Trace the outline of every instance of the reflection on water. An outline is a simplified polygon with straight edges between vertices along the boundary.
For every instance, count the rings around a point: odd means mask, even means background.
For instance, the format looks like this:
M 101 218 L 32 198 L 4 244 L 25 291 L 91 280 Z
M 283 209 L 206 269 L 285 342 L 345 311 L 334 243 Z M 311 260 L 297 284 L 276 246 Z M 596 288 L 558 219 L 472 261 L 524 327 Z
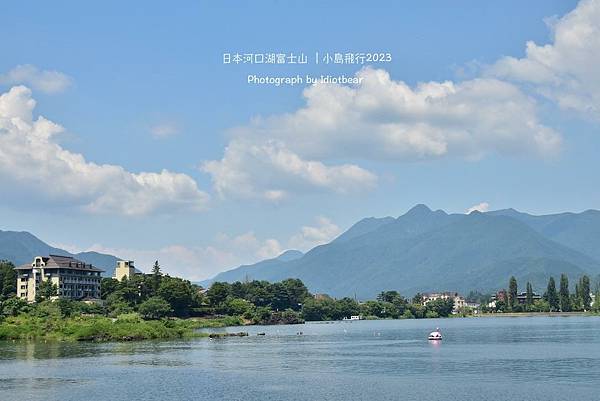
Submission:
M 524 318 L 494 318 L 342 322 L 296 326 L 278 326 L 219 329 L 233 332 L 248 331 L 250 336 L 211 340 L 205 339 L 165 342 L 157 341 L 103 344 L 81 343 L 0 342 L 0 400 L 13 399 L 17 389 L 20 400 L 98 400 L 142 399 L 146 400 L 231 399 L 249 400 L 282 399 L 302 400 L 333 399 L 473 400 L 478 399 L 512 400 L 519 399 L 553 401 L 568 398 L 580 400 L 597 400 L 597 389 L 600 385 L 600 317 L 578 317 L 558 318 L 528 317 Z M 438 343 L 427 341 L 427 334 L 438 325 L 443 330 L 444 340 Z

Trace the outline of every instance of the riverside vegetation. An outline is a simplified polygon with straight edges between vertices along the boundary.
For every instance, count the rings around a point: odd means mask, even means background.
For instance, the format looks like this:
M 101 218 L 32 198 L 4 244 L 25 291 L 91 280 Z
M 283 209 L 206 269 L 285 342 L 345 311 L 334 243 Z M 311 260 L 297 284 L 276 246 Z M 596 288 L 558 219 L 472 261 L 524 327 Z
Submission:
M 153 267 L 152 274 L 139 275 L 119 281 L 111 278 L 102 279 L 102 304 L 62 299 L 54 299 L 57 293 L 57 287 L 44 283 L 40 286 L 37 302 L 32 304 L 16 297 L 16 276 L 11 263 L 3 261 L 0 265 L 0 339 L 26 339 L 98 341 L 180 338 L 207 334 L 197 332 L 197 328 L 230 326 L 246 324 L 289 324 L 302 323 L 306 320 L 338 320 L 348 316 L 359 314 L 369 318 L 428 317 L 448 316 L 452 309 L 452 303 L 447 301 L 432 302 L 426 307 L 408 302 L 395 291 L 383 292 L 377 299 L 360 304 L 352 298 L 333 299 L 325 295 L 313 296 L 299 279 L 289 279 L 274 283 L 263 281 L 236 282 L 231 284 L 220 282 L 215 283 L 206 291 L 184 279 L 162 274 L 158 261 Z
M 421 293 L 409 300 L 396 291 L 382 291 L 376 299 L 360 303 L 351 298 L 334 299 L 322 294 L 312 295 L 300 279 L 288 279 L 280 282 L 254 281 L 228 283 L 216 282 L 206 291 L 186 280 L 163 274 L 157 261 L 149 275 L 139 275 L 119 281 L 111 278 L 102 279 L 102 304 L 58 298 L 53 301 L 58 289 L 51 285 L 41 285 L 37 302 L 32 305 L 16 297 L 16 277 L 11 262 L 0 262 L 0 340 L 12 339 L 102 341 L 179 338 L 208 335 L 195 330 L 199 328 L 233 326 L 248 324 L 294 324 L 309 321 L 339 320 L 356 314 L 368 319 L 399 319 L 448 317 L 453 313 L 453 299 L 439 299 L 423 305 Z M 534 303 L 529 301 L 523 305 L 516 304 L 517 284 L 513 276 L 510 281 L 507 302 L 496 302 L 495 312 L 553 311 L 590 310 L 589 279 L 582 277 L 577 285 L 575 294 L 568 294 L 568 278 L 563 275 L 558 293 L 551 277 L 544 299 Z M 488 294 L 471 293 L 470 297 L 489 298 Z M 466 316 L 470 311 L 460 310 L 458 316 Z M 528 282 L 527 289 L 529 294 L 534 292 Z M 590 308 L 599 310 L 597 302 Z

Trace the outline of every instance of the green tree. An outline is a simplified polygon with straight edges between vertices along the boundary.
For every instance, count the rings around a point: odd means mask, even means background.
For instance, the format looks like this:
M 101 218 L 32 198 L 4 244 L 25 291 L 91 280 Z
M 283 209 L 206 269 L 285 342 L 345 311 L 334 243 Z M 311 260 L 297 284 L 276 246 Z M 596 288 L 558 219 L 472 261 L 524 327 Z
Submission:
M 590 283 L 590 279 L 587 275 L 583 275 L 581 279 L 579 287 L 580 289 L 582 305 L 584 310 L 589 310 L 591 305 L 591 299 L 590 292 L 591 294 Z
M 101 279 L 101 299 L 106 300 L 108 296 L 114 292 L 118 289 L 120 285 L 119 281 L 113 278 L 108 278 L 106 277 Z
M 435 317 L 448 317 L 452 313 L 454 305 L 454 298 L 449 298 L 447 299 L 438 299 L 430 301 L 426 304 L 426 308 L 427 312 L 434 312 L 437 316 Z
M 238 316 L 247 316 L 254 311 L 254 305 L 248 301 L 244 299 L 240 298 L 233 298 L 229 297 L 223 304 L 223 308 L 225 313 L 229 315 Z
M 550 312 L 551 309 L 549 304 L 547 300 L 541 299 L 540 300 L 536 300 L 531 308 L 531 311 L 536 312 Z
M 311 321 L 316 321 L 333 320 L 335 306 L 335 302 L 331 298 L 317 299 L 311 298 L 307 298 L 302 306 L 301 313 L 304 320 Z
M 336 319 L 343 319 L 344 317 L 348 317 L 355 315 L 360 315 L 360 310 L 359 305 L 354 299 L 347 297 L 335 301 L 335 308 L 333 316 Z
M 550 277 L 548 283 L 546 292 L 544 298 L 548 302 L 550 311 L 559 311 L 559 300 L 556 289 L 555 281 L 553 277 Z
M 16 295 L 17 285 L 16 283 L 17 279 L 17 274 L 12 263 L 8 261 L 0 261 L 0 301 L 1 301 L 10 297 Z
M 29 307 L 28 303 L 24 300 L 16 297 L 12 297 L 2 302 L 2 309 L 1 311 L 4 316 L 17 316 L 28 311 Z
M 517 282 L 516 278 L 513 276 L 511 276 L 509 282 L 509 287 L 507 297 L 508 295 L 508 307 L 511 312 L 515 307 L 517 300 L 518 289 Z
M 152 268 L 152 288 L 154 295 L 158 290 L 162 278 L 162 274 L 158 259 L 156 260 Z
M 600 289 L 597 289 L 595 293 L 594 302 L 591 307 L 591 310 L 597 313 L 598 312 L 600 312 Z
M 307 288 L 304 284 L 300 279 L 286 279 L 281 282 L 286 289 L 288 296 L 291 309 L 296 310 L 300 310 L 302 304 L 306 298 L 310 297 L 310 294 Z
M 154 296 L 149 298 L 140 304 L 137 310 L 144 319 L 160 319 L 164 317 L 169 316 L 173 311 L 170 304 L 164 299 L 158 296 Z
M 169 303 L 173 310 L 174 316 L 184 317 L 189 316 L 190 308 L 192 306 L 194 298 L 194 291 L 190 282 L 179 278 L 164 276 L 161 280 L 160 286 L 156 294 L 161 297 Z
M 569 287 L 568 278 L 565 274 L 561 274 L 560 283 L 559 295 L 560 309 L 563 312 L 567 312 L 571 311 L 571 301 L 569 291 Z
M 532 307 L 534 302 L 533 299 L 533 291 L 532 286 L 530 282 L 527 282 L 526 287 L 526 309 L 529 311 Z
M 401 295 L 396 291 L 381 291 L 383 292 L 379 293 L 376 299 L 379 301 L 392 303 Z
M 49 280 L 42 280 L 40 283 L 38 288 L 36 292 L 36 303 L 45 300 L 49 300 L 50 298 L 58 295 L 58 289 L 57 285 L 53 283 Z
M 216 307 L 223 303 L 227 299 L 230 294 L 230 284 L 223 282 L 214 282 L 211 286 L 207 291 L 206 295 L 207 295 L 209 302 L 211 306 Z
M 421 293 L 418 293 L 414 295 L 411 301 L 412 304 L 422 304 L 423 300 L 423 297 Z

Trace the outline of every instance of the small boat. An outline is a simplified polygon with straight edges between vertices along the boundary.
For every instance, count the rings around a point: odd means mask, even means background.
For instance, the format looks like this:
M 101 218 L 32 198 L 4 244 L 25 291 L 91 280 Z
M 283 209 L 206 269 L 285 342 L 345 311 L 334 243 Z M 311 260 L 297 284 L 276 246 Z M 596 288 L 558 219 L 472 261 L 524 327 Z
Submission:
M 437 341 L 442 340 L 442 333 L 441 333 L 439 328 L 436 328 L 435 331 L 431 332 L 428 337 L 428 341 L 429 340 Z
M 361 320 L 360 316 L 358 315 L 353 315 L 348 318 L 349 317 L 345 317 L 341 320 L 347 321 L 350 321 Z

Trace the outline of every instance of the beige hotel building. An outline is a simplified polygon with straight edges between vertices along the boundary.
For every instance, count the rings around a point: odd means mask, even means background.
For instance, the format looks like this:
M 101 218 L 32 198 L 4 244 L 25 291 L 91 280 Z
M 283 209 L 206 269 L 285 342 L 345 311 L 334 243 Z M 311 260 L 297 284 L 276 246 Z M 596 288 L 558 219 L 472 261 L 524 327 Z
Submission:
M 42 281 L 49 280 L 58 287 L 58 297 L 74 299 L 100 299 L 101 276 L 102 270 L 71 257 L 56 255 L 50 255 L 46 257 L 39 256 L 34 258 L 32 263 L 19 266 L 14 269 L 17 271 L 17 296 L 30 302 L 34 302 L 36 297 L 36 293 Z

